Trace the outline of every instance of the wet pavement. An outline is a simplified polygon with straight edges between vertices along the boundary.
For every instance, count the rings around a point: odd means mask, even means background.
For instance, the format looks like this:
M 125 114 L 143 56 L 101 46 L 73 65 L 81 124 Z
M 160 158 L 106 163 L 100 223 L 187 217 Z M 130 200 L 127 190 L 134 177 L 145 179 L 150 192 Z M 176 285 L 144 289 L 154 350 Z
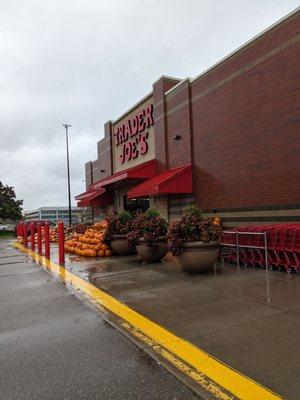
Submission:
M 122 302 L 181 337 L 189 341 L 235 369 L 290 400 L 299 400 L 300 393 L 300 276 L 277 271 L 268 271 L 252 268 L 238 270 L 234 265 L 220 265 L 213 273 L 193 276 L 182 273 L 177 263 L 142 264 L 137 256 L 115 257 L 104 259 L 90 259 L 71 255 L 67 260 L 67 268 L 115 297 Z M 53 259 L 58 251 L 53 248 Z
M 148 399 L 193 400 L 197 398 L 192 392 L 150 357 L 140 350 L 123 335 L 104 321 L 98 314 L 79 299 L 58 280 L 33 263 L 25 256 L 9 246 L 9 241 L 0 240 L 0 313 L 1 317 L 0 332 L 0 400 L 43 400 L 120 399 Z M 101 270 L 96 268 L 92 271 L 98 274 Z

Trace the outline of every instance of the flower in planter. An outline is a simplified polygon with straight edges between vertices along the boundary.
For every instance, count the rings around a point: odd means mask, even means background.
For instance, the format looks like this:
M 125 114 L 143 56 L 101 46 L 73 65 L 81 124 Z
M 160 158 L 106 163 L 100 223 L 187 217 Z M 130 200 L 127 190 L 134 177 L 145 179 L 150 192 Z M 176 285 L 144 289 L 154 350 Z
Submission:
M 132 222 L 132 231 L 128 233 L 127 238 L 129 245 L 133 250 L 137 244 L 140 238 L 143 238 L 147 243 L 150 248 L 152 253 L 155 253 L 158 249 L 158 237 L 167 235 L 167 222 L 163 218 L 159 217 L 159 214 L 156 210 L 150 209 L 144 213 L 140 213 L 136 215 Z
M 218 241 L 222 231 L 219 223 L 216 223 L 215 218 L 203 218 L 201 211 L 197 205 L 191 204 L 185 210 L 185 215 L 179 220 L 171 222 L 168 232 L 168 246 L 169 250 L 173 255 L 177 255 L 183 251 L 183 247 L 186 242 L 190 242 L 199 241 L 207 243 L 211 241 Z
M 113 215 L 108 216 L 105 220 L 107 224 L 107 227 L 105 235 L 105 241 L 108 242 L 112 240 L 113 240 L 114 235 L 123 235 L 127 234 L 132 230 L 132 226 L 133 216 L 127 211 L 123 211 Z

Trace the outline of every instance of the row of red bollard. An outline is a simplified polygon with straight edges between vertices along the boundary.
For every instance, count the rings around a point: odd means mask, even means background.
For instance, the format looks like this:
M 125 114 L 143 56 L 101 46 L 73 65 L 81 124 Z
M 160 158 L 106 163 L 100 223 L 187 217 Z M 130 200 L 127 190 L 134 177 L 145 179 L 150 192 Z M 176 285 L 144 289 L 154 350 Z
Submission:
M 25 248 L 28 248 L 28 236 L 30 232 L 30 246 L 32 251 L 35 251 L 35 226 L 37 230 L 37 251 L 39 255 L 43 255 L 42 236 L 42 225 L 40 222 L 36 224 L 33 221 L 29 224 L 25 222 L 19 222 L 17 226 L 17 236 L 23 238 L 23 243 Z M 64 225 L 63 221 L 58 221 L 58 251 L 59 265 L 65 265 L 65 261 L 64 242 L 65 239 L 64 234 Z M 50 260 L 50 226 L 48 221 L 43 224 L 44 232 L 44 257 Z

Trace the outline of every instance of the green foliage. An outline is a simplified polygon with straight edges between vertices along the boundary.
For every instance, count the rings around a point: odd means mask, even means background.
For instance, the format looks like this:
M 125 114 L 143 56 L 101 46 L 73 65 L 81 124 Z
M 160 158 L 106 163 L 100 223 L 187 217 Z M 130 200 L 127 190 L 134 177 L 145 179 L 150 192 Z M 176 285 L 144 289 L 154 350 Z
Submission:
M 201 218 L 202 216 L 202 212 L 198 206 L 194 203 L 191 203 L 185 208 L 184 213 L 187 217 L 196 217 Z
M 157 210 L 153 209 L 148 209 L 145 213 L 145 217 L 149 219 L 159 217 L 159 212 Z
M 20 220 L 22 216 L 22 208 L 23 200 L 16 200 L 16 196 L 15 193 L 14 188 L 7 185 L 3 185 L 3 184 L 0 180 L 0 218 L 4 219 Z
M 130 212 L 126 211 L 123 211 L 118 213 L 118 217 L 121 224 L 125 224 L 129 221 L 132 220 L 132 216 Z

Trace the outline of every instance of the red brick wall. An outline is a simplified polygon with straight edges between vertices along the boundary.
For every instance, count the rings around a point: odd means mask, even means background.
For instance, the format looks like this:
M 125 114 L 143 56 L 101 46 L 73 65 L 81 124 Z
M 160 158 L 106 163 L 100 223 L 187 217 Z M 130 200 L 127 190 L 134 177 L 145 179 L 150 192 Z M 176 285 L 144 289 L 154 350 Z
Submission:
M 87 187 L 93 183 L 97 182 L 99 180 L 108 176 L 112 175 L 112 165 L 111 142 L 111 123 L 110 121 L 105 124 L 104 128 L 105 134 L 104 138 L 97 142 L 97 148 L 98 156 L 96 160 L 92 162 L 86 163 L 86 179 Z
M 167 142 L 166 140 L 167 162 L 168 168 L 171 168 L 191 163 L 191 137 L 190 114 L 189 83 L 187 79 L 177 86 L 165 96 L 166 111 L 168 116 L 166 120 Z M 177 141 L 172 138 L 179 134 L 181 138 Z M 177 105 L 184 105 L 177 110 Z
M 91 185 L 93 181 L 92 172 L 92 162 L 90 161 L 85 164 L 85 179 L 86 189 L 88 189 L 90 185 Z
M 187 90 L 180 91 L 169 99 L 166 95 L 167 114 L 166 123 L 168 135 L 167 141 L 168 157 L 171 166 L 183 164 L 189 159 L 188 136 L 188 125 L 192 127 L 195 197 L 202 209 L 233 208 L 277 204 L 300 203 L 300 144 L 298 110 L 300 102 L 299 79 L 299 68 L 300 48 L 295 36 L 299 33 L 299 12 L 297 16 L 285 21 L 207 73 L 190 83 L 191 104 L 191 121 L 186 102 Z M 173 133 L 179 128 L 184 134 L 183 141 L 172 143 Z
M 167 161 L 166 138 L 167 134 L 165 121 L 166 115 L 165 97 L 164 94 L 170 89 L 176 85 L 180 81 L 172 78 L 162 77 L 153 84 L 153 106 L 155 126 L 155 157 L 157 161 L 158 172 L 161 172 L 165 170 L 167 166 Z

